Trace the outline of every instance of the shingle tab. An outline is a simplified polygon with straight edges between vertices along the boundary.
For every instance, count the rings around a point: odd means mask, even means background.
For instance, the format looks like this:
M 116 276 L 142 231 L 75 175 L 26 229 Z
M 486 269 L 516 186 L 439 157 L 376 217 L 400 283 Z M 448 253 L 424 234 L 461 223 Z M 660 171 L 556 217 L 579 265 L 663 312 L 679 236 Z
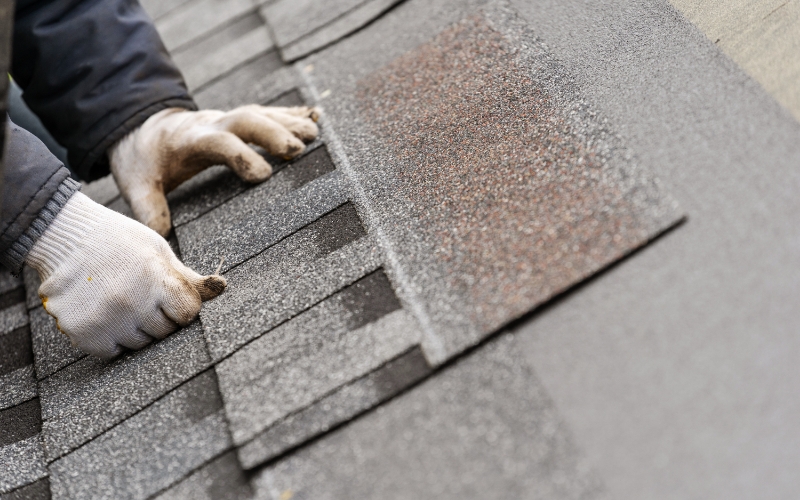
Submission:
M 394 256 L 391 267 L 407 279 L 403 288 L 431 328 L 424 344 L 428 358 L 441 363 L 497 329 L 623 257 L 683 219 L 674 200 L 665 193 L 650 172 L 640 167 L 610 126 L 583 100 L 568 74 L 512 11 L 498 5 L 470 16 L 393 61 L 357 75 L 343 61 L 352 59 L 354 48 L 391 44 L 382 29 L 366 29 L 316 59 L 310 59 L 321 87 L 338 96 L 326 106 L 327 124 L 341 135 L 341 145 L 354 175 L 363 185 L 365 212 L 379 225 Z
M 8 408 L 29 400 L 37 395 L 37 388 L 35 375 L 33 365 L 28 365 L 17 369 L 0 377 L 0 410 Z
M 13 407 L 0 411 L 0 447 L 6 446 L 26 439 L 36 435 L 41 431 L 42 424 L 40 403 L 38 397 Z
M 38 272 L 29 266 L 24 265 L 22 275 L 26 292 L 26 304 L 28 309 L 43 305 L 38 295 L 38 289 L 41 283 Z
M 20 302 L 15 305 L 2 310 L 0 310 L 0 334 L 10 333 L 29 324 L 29 320 L 27 310 L 25 304 Z
M 38 434 L 5 446 L 0 447 L 0 493 L 5 493 L 32 483 L 46 476 L 47 472 L 45 467 L 44 456 L 39 435 Z
M 402 311 L 383 272 L 378 270 L 252 342 L 218 365 L 217 371 L 234 442 L 241 445 L 286 416 L 308 406 L 337 388 L 363 376 L 416 344 L 419 339 L 419 328 L 411 316 Z
M 299 411 L 288 416 L 266 429 L 250 441 L 238 447 L 237 452 L 239 460 L 244 468 L 251 469 L 280 455 L 316 437 L 353 418 L 392 397 L 430 374 L 432 370 L 418 347 L 414 348 L 391 360 L 384 365 L 362 377 L 340 388 Z
M 11 492 L 0 496 L 0 500 L 51 500 L 49 481 L 48 477 L 45 477 L 30 484 L 14 490 Z
M 270 24 L 285 61 L 292 61 L 330 44 L 362 27 L 399 2 L 401 0 L 337 0 L 321 3 L 310 0 L 277 0 L 266 5 L 261 11 Z
M 180 50 L 173 52 L 173 60 L 180 69 L 190 90 L 194 91 L 238 66 L 273 48 L 273 44 L 267 29 L 257 12 L 254 12 Z
M 87 357 L 59 371 L 41 382 L 39 388 L 42 401 L 44 424 L 43 439 L 47 456 L 52 461 L 117 424 L 209 366 L 209 361 L 199 321 L 140 351 L 127 354 L 115 360 L 108 362 L 92 357 Z
M 222 404 L 213 370 L 209 370 L 190 380 L 139 413 L 68 455 L 49 465 L 50 481 L 54 499 L 71 498 L 113 498 L 144 499 L 170 486 L 192 471 L 230 447 L 230 440 L 221 408 Z
M 103 205 L 107 205 L 120 197 L 120 193 L 112 174 L 110 174 L 102 178 L 87 184 L 82 184 L 81 188 L 81 192 L 97 203 Z
M 190 267 L 203 274 L 212 272 L 224 256 L 223 272 L 241 263 L 346 201 L 348 197 L 346 185 L 337 171 L 332 171 L 308 184 L 302 185 L 320 172 L 330 171 L 331 167 L 324 162 L 308 164 L 303 158 L 265 182 L 195 220 L 175 229 L 185 262 Z M 294 189 L 299 183 L 302 187 Z
M 29 326 L 25 325 L 8 332 L 0 333 L 0 377 L 18 369 L 32 364 L 33 360 Z
M 200 39 L 255 8 L 252 0 L 192 0 L 175 8 L 158 19 L 155 24 L 167 49 L 172 51 L 196 39 Z
M 247 478 L 238 462 L 235 452 L 227 452 L 199 469 L 177 484 L 155 497 L 156 500 L 167 500 L 171 499 L 178 500 L 190 499 L 195 500 L 236 500 L 252 497 L 252 489 Z
M 168 195 L 173 226 L 177 227 L 192 221 L 228 201 L 237 195 L 256 186 L 242 180 L 226 166 L 214 166 L 204 171 L 182 184 Z M 261 148 L 253 148 L 269 162 L 273 170 L 273 177 L 264 182 L 275 182 L 286 189 L 292 186 L 297 187 L 311 180 L 313 175 L 319 176 L 332 169 L 317 165 L 313 158 L 305 159 L 307 155 L 315 154 L 321 143 L 317 141 L 309 145 L 302 155 L 291 163 L 268 155 Z M 279 172 L 292 165 L 288 173 L 278 176 Z M 311 168 L 307 167 L 311 160 Z M 301 169 L 309 172 L 296 171 Z M 296 161 L 302 163 L 295 165 Z
M 226 293 L 207 303 L 201 313 L 210 354 L 213 359 L 218 360 L 234 351 L 242 345 L 379 267 L 381 260 L 380 252 L 371 239 L 363 236 L 364 231 L 351 205 L 344 205 L 268 249 L 256 257 L 227 273 L 228 287 Z M 338 232 L 340 229 L 354 240 L 347 245 Z
M 86 357 L 85 353 L 72 345 L 68 337 L 57 329 L 55 321 L 41 306 L 30 311 L 30 320 L 31 336 L 37 377 L 41 379 L 48 376 L 80 359 Z

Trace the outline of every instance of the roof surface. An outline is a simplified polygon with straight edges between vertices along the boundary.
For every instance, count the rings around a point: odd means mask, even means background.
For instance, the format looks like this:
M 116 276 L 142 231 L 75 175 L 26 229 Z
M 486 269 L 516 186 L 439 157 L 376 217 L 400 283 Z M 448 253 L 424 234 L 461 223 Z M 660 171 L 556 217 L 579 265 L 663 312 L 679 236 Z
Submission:
M 224 167 L 213 167 L 169 195 L 175 230 L 170 242 L 187 265 L 208 274 L 225 258 L 226 293 L 204 305 L 199 320 L 163 341 L 106 363 L 75 350 L 40 306 L 35 272 L 0 279 L 0 492 L 3 498 L 524 498 L 770 498 L 791 493 L 800 435 L 791 425 L 798 377 L 795 299 L 800 271 L 796 227 L 800 124 L 666 2 L 383 0 L 317 2 L 230 0 L 144 1 L 202 108 L 227 109 L 249 103 L 322 106 L 321 137 L 292 163 L 270 158 L 275 174 L 266 183 L 248 186 Z M 130 214 L 110 177 L 83 187 L 99 203 Z

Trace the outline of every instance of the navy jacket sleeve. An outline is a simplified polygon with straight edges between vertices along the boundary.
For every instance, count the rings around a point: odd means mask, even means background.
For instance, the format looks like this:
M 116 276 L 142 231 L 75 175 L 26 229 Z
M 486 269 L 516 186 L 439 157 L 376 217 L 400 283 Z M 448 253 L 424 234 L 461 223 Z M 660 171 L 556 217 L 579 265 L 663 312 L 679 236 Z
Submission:
M 179 71 L 171 60 L 151 20 L 136 0 L 18 0 L 16 6 L 12 54 L 12 74 L 23 90 L 23 98 L 56 140 L 67 149 L 70 166 L 84 180 L 93 180 L 108 173 L 106 151 L 112 144 L 137 127 L 153 114 L 167 107 L 196 108 Z
M 0 208 L 0 262 L 9 270 L 19 272 L 29 250 L 72 195 L 81 186 L 70 178 L 69 171 L 50 152 L 40 140 L 25 130 L 6 120 L 7 141 L 4 155 L 5 177 Z

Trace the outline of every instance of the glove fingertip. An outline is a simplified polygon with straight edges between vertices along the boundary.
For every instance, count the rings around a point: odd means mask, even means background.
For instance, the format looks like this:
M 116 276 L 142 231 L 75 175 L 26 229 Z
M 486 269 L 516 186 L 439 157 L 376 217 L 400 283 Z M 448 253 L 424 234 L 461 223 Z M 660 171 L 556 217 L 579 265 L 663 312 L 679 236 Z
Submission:
M 211 275 L 206 277 L 198 284 L 197 289 L 203 301 L 209 300 L 222 294 L 227 286 L 227 281 L 223 276 L 217 275 Z

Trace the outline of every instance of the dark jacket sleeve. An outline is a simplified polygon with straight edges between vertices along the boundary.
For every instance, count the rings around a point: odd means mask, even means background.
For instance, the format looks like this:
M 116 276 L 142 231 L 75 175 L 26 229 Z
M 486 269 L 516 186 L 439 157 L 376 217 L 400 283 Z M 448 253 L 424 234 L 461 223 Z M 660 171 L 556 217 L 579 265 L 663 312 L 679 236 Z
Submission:
M 12 75 L 23 90 L 24 100 L 58 142 L 67 149 L 70 166 L 82 180 L 90 181 L 109 173 L 106 151 L 112 144 L 137 127 L 153 114 L 167 107 L 196 108 L 179 71 L 171 60 L 152 22 L 136 0 L 18 0 L 16 7 L 12 59 Z
M 81 186 L 70 178 L 69 171 L 50 152 L 40 140 L 25 130 L 6 120 L 7 141 L 4 157 L 4 170 L 5 178 L 0 209 L 0 262 L 12 271 L 18 273 L 29 250 L 72 195 Z

